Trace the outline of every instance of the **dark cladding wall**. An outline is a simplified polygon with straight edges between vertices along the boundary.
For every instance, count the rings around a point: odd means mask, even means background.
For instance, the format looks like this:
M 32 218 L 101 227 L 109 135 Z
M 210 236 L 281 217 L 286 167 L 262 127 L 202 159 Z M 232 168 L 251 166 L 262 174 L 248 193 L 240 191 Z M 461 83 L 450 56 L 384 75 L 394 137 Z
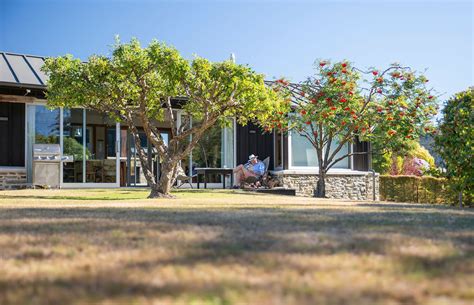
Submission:
M 372 168 L 371 167 L 371 162 L 369 154 L 365 154 L 361 154 L 357 155 L 357 154 L 353 156 L 353 168 L 354 170 L 363 171 L 367 171 Z M 362 142 L 357 139 L 356 140 L 353 145 L 353 151 L 356 152 L 369 152 L 370 150 L 370 143 L 366 142 Z
M 0 166 L 25 166 L 25 104 L 21 103 L 12 103 L 0 102 Z
M 253 154 L 258 155 L 260 160 L 270 157 L 270 164 L 269 169 L 272 170 L 274 162 L 273 139 L 273 134 L 269 133 L 263 133 L 261 129 L 254 124 L 250 123 L 245 126 L 237 125 L 236 136 L 236 146 L 237 150 L 236 155 L 236 164 L 245 164 L 248 160 L 248 155 Z

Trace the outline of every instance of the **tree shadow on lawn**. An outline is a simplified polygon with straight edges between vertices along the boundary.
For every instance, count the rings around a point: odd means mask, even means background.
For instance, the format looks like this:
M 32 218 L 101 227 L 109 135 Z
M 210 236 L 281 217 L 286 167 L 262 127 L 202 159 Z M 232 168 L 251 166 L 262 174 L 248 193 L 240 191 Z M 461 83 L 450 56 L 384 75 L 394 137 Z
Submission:
M 457 210 L 440 210 L 436 207 L 434 212 L 427 209 L 420 213 L 402 205 L 399 209 L 384 209 L 376 211 L 353 210 L 347 211 L 335 207 L 320 209 L 306 209 L 300 205 L 295 208 L 238 207 L 221 210 L 210 209 L 202 210 L 181 207 L 173 208 L 102 208 L 83 207 L 79 208 L 5 208 L 0 215 L 0 233 L 50 234 L 51 232 L 66 233 L 94 234 L 120 228 L 122 223 L 146 223 L 148 230 L 162 230 L 199 226 L 215 226 L 223 229 L 229 240 L 240 234 L 246 239 L 264 236 L 300 232 L 324 233 L 352 238 L 362 233 L 400 233 L 415 237 L 443 240 L 452 239 L 447 235 L 464 230 L 474 230 L 474 213 L 456 214 Z M 18 224 L 14 223 L 2 224 L 1 220 L 33 220 L 35 219 L 47 222 Z M 100 229 L 87 225 L 88 221 L 98 221 Z M 257 251 L 265 248 L 255 247 Z
M 0 215 L 0 235 L 20 235 L 45 236 L 62 235 L 66 237 L 74 235 L 109 238 L 114 231 L 125 230 L 139 234 L 145 225 L 147 231 L 165 234 L 174 230 L 190 230 L 202 227 L 220 233 L 210 240 L 194 241 L 184 249 L 181 255 L 168 259 L 150 258 L 126 263 L 118 268 L 127 272 L 142 271 L 169 266 L 179 266 L 191 269 L 198 264 L 206 263 L 219 265 L 227 261 L 239 262 L 252 268 L 271 263 L 261 261 L 261 255 L 336 255 L 340 254 L 367 255 L 373 254 L 391 257 L 399 266 L 399 271 L 401 275 L 418 274 L 425 278 L 448 278 L 455 275 L 467 274 L 473 270 L 461 268 L 473 260 L 473 247 L 472 234 L 467 238 L 457 233 L 474 231 L 474 213 L 459 214 L 457 210 L 431 206 L 420 213 L 410 206 L 398 205 L 395 209 L 381 204 L 373 211 L 367 211 L 367 207 L 375 207 L 369 203 L 365 206 L 361 204 L 348 211 L 329 205 L 321 209 L 305 209 L 303 205 L 293 208 L 279 209 L 262 207 L 248 208 L 230 208 L 222 211 L 189 209 L 181 207 L 173 208 L 40 208 L 2 209 Z M 49 291 L 53 302 L 62 304 L 86 301 L 92 296 L 101 300 L 109 299 L 116 300 L 129 297 L 176 297 L 185 294 L 204 299 L 215 296 L 221 301 L 226 301 L 226 291 L 248 289 L 273 289 L 269 287 L 246 287 L 242 282 L 211 284 L 206 286 L 166 283 L 162 286 L 131 282 L 115 278 L 116 270 L 108 270 L 102 274 L 49 281 L 35 279 L 32 283 L 0 281 L 0 301 L 2 290 L 13 292 L 17 291 L 29 297 L 32 291 Z M 451 242 L 461 251 L 435 258 L 420 255 L 408 254 L 393 256 L 389 252 L 393 244 L 393 236 L 400 238 L 428 239 L 435 242 Z M 320 298 L 336 301 L 347 296 L 347 292 L 328 290 L 320 293 Z M 124 235 L 113 246 L 116 250 L 131 249 L 138 246 Z M 146 236 L 144 243 L 165 247 L 169 246 Z M 389 297 L 383 292 L 374 292 L 372 298 L 381 299 Z M 288 261 L 284 268 L 303 268 Z M 315 302 L 304 302 L 304 295 L 299 304 L 310 304 Z M 180 246 L 181 240 L 171 241 Z M 111 244 L 106 244 L 109 252 Z M 61 296 L 61 301 L 55 296 Z
M 254 292 L 258 291 L 265 292 L 275 290 L 274 284 L 267 282 L 249 284 L 236 281 L 214 282 L 196 285 L 181 282 L 177 283 L 165 283 L 161 285 L 142 282 L 132 282 L 128 280 L 110 276 L 107 271 L 94 276 L 85 275 L 66 279 L 44 279 L 38 280 L 33 283 L 20 283 L 0 280 L 0 291 L 7 291 L 3 298 L 1 293 L 0 298 L 3 305 L 18 304 L 14 301 L 20 301 L 24 304 L 46 304 L 50 305 L 77 304 L 93 304 L 105 301 L 109 304 L 148 304 L 147 300 L 153 299 L 166 300 L 176 300 L 169 304 L 260 304 L 248 299 L 244 302 L 236 300 L 236 296 L 250 290 Z M 363 296 L 358 295 L 354 298 L 350 291 L 340 290 L 336 288 L 325 288 L 316 286 L 310 288 L 296 289 L 291 302 L 283 302 L 287 304 L 309 305 L 318 304 L 364 304 L 368 300 L 378 304 L 381 300 L 394 299 L 403 304 L 416 304 L 415 297 L 408 295 L 395 295 L 386 291 L 376 290 L 365 291 Z M 277 305 L 291 295 L 291 291 L 285 291 Z M 274 304 L 271 300 L 275 300 L 275 295 L 272 295 L 267 304 Z M 9 302 L 10 297 L 14 302 Z

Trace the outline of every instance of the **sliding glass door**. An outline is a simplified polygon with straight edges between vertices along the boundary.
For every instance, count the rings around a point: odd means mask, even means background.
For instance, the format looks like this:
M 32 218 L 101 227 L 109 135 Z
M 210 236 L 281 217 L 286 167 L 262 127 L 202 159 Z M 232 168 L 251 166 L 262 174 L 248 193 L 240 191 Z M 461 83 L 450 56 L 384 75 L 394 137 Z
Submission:
M 228 126 L 222 127 L 216 124 L 204 132 L 203 136 L 194 148 L 189 156 L 182 160 L 181 165 L 183 169 L 190 176 L 194 176 L 196 173 L 196 168 L 208 167 L 211 168 L 233 168 L 235 164 L 235 120 L 230 117 Z M 187 120 L 191 120 L 191 126 L 196 126 L 202 123 L 198 120 L 190 118 L 185 114 L 181 112 L 178 115 L 178 125 Z M 208 176 L 208 182 L 221 183 L 222 175 Z M 230 180 L 225 182 L 230 186 Z M 191 141 L 192 136 L 186 140 Z M 198 182 L 195 178 L 193 182 Z
M 31 105 L 31 104 L 27 106 L 27 116 L 26 120 L 27 124 L 27 181 L 32 184 L 32 166 L 33 144 L 60 144 L 60 108 L 53 109 L 49 109 L 44 105 Z
M 66 186 L 71 185 L 80 187 L 79 183 L 84 185 L 111 186 L 119 186 L 118 171 L 119 161 L 118 157 L 120 144 L 116 140 L 121 138 L 117 134 L 119 130 L 119 124 L 106 115 L 95 111 L 76 108 L 70 109 L 65 108 L 62 112 L 62 135 L 61 139 L 63 160 L 62 165 L 62 170 L 63 184 Z

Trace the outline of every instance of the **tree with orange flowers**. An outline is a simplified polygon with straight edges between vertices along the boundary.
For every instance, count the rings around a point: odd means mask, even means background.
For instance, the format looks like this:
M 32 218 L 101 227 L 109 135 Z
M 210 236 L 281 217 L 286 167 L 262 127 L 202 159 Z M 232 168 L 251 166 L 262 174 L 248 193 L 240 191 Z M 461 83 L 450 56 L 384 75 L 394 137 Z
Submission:
M 319 176 L 315 197 L 325 197 L 325 180 L 328 170 L 341 160 L 357 154 L 366 154 L 369 152 L 348 152 L 341 155 L 344 148 L 357 139 L 370 142 L 373 148 L 379 151 L 400 149 L 407 140 L 418 138 L 422 134 L 435 132 L 430 123 L 431 119 L 437 112 L 436 98 L 427 87 L 428 80 L 421 74 L 398 64 L 393 64 L 384 70 L 372 69 L 365 71 L 357 68 L 347 61 L 332 63 L 327 60 L 316 62 L 314 75 L 299 84 L 292 84 L 283 78 L 272 83 L 273 90 L 286 95 L 289 112 L 274 112 L 273 119 L 262 124 L 266 130 L 279 129 L 284 132 L 292 132 L 305 137 L 314 146 L 319 166 Z

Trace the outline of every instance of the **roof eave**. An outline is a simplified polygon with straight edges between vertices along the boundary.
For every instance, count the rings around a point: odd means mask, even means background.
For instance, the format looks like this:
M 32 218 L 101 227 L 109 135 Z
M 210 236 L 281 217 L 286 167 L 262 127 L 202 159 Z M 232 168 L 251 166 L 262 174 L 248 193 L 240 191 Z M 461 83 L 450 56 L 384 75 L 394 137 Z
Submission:
M 44 85 L 34 84 L 18 83 L 6 82 L 0 81 L 0 87 L 11 87 L 16 88 L 35 89 L 46 90 L 48 86 Z

